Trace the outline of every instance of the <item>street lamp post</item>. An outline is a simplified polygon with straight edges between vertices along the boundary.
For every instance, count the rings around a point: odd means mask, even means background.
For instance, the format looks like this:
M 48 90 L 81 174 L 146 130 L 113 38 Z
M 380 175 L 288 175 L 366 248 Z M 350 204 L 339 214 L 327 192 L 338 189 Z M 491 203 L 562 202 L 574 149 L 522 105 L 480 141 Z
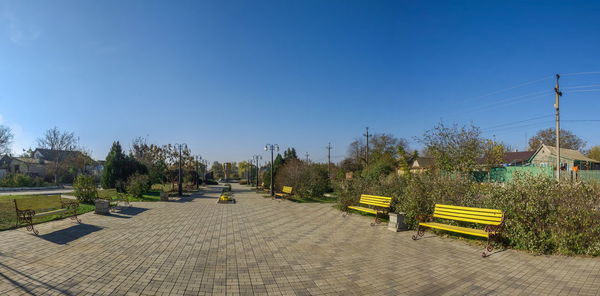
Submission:
M 255 174 L 256 182 L 256 187 L 258 191 L 258 182 L 260 171 L 259 160 L 263 159 L 261 155 L 254 155 L 253 158 L 256 162 L 256 176 Z
M 271 159 L 270 178 L 270 195 L 274 197 L 274 150 L 279 151 L 279 147 L 278 144 L 267 144 L 264 148 L 265 151 L 271 151 Z
M 250 160 L 248 161 L 247 176 L 247 184 L 251 186 L 251 181 L 252 165 L 252 160 Z
M 199 189 L 200 183 L 200 178 L 199 163 L 199 159 L 201 159 L 202 158 L 197 155 L 196 156 L 196 163 L 195 161 L 196 167 L 196 183 L 197 189 Z
M 179 159 L 178 178 L 178 192 L 179 196 L 183 196 L 182 179 L 182 144 L 178 144 L 179 150 Z

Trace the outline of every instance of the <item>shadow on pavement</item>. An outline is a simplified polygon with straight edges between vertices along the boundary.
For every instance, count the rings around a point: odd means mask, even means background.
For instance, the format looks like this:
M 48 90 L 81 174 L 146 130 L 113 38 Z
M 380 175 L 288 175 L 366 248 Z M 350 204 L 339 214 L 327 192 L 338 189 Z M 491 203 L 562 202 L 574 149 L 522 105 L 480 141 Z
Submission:
M 13 272 L 19 275 L 19 277 L 27 279 L 25 284 L 32 284 L 35 286 L 42 286 L 61 295 L 75 295 L 68 291 L 61 289 L 36 279 L 25 273 L 19 271 L 0 262 L 0 267 Z M 31 295 L 38 295 L 33 293 L 31 289 L 27 288 L 24 284 L 19 283 L 18 281 L 7 276 L 4 272 L 0 272 L 0 278 L 4 278 L 9 282 L 16 287 L 20 289 L 25 293 Z
M 53 243 L 60 244 L 66 244 L 89 234 L 103 229 L 103 227 L 87 224 L 80 224 L 71 227 L 50 233 L 38 236 L 38 237 Z
M 134 207 L 128 207 L 126 208 L 122 208 L 115 212 L 116 213 L 124 215 L 133 216 L 137 215 L 150 209 L 145 208 L 135 207 Z M 120 217 L 123 218 L 125 217 Z M 126 217 L 129 218 L 131 217 Z

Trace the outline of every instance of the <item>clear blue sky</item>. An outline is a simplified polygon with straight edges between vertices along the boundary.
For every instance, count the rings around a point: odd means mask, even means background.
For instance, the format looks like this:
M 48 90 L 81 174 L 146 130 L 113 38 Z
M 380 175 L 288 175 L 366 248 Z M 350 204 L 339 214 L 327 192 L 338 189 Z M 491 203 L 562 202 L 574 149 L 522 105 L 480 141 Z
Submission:
M 334 160 L 339 161 L 346 152 L 347 145 L 369 126 L 372 132 L 385 132 L 409 139 L 414 148 L 420 148 L 414 139 L 437 123 L 472 123 L 486 129 L 486 134 L 523 150 L 527 138 L 539 129 L 552 126 L 554 73 L 593 73 L 565 75 L 561 80 L 565 89 L 562 104 L 563 119 L 600 119 L 600 5 L 593 1 L 494 3 L 483 1 L 185 1 L 72 1 L 0 1 L 0 121 L 15 131 L 14 153 L 35 145 L 35 139 L 52 126 L 75 132 L 94 157 L 103 160 L 113 140 L 119 140 L 128 147 L 134 137 L 145 136 L 155 144 L 187 142 L 196 153 L 210 160 L 244 160 L 261 151 L 265 143 L 278 143 L 282 148 L 294 146 L 301 155 L 308 151 L 312 160 L 326 161 L 326 144 L 332 141 Z M 577 133 L 591 145 L 600 143 L 599 122 L 565 122 L 563 126 Z M 539 117 L 509 126 L 503 124 Z

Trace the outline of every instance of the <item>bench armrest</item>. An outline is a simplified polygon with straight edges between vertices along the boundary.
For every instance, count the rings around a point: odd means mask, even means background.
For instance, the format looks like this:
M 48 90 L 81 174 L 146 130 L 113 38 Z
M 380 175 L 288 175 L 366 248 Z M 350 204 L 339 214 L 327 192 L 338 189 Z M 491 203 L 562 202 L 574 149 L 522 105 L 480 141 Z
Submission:
M 504 227 L 505 221 L 504 217 L 499 225 L 486 225 L 484 229 L 485 231 L 489 233 L 492 232 L 496 233 L 501 232 Z
M 79 207 L 79 202 L 75 200 L 71 200 L 65 201 L 66 200 L 61 200 L 61 201 L 63 208 L 72 209 L 77 209 L 78 205 Z
M 21 217 L 31 217 L 35 216 L 35 210 L 29 209 L 22 210 L 16 209 L 17 216 Z

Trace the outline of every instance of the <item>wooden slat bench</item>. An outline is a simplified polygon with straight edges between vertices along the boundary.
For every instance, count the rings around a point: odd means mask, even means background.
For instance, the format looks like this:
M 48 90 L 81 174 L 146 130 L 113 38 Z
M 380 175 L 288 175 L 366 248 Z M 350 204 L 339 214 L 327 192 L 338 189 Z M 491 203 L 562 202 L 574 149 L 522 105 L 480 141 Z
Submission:
M 281 192 L 276 192 L 275 194 L 275 198 L 286 198 L 293 194 L 293 188 L 289 186 L 283 186 Z
M 370 224 L 372 225 L 378 224 L 382 221 L 378 218 L 380 214 L 385 215 L 389 212 L 391 204 L 392 198 L 388 197 L 379 196 L 362 194 L 359 201 L 359 205 L 353 206 L 349 206 L 348 209 L 358 210 L 359 211 L 368 213 L 375 214 L 375 222 Z M 350 212 L 345 212 L 344 217 L 349 213 Z
M 52 196 L 41 196 L 19 199 L 14 199 L 17 220 L 16 223 L 17 228 L 22 223 L 26 223 L 27 230 L 32 232 L 36 235 L 38 235 L 38 231 L 33 227 L 33 218 L 52 215 L 67 214 L 71 215 L 71 219 L 75 220 L 81 224 L 81 220 L 77 217 L 77 209 L 79 205 L 78 201 L 74 200 L 66 200 L 57 195 Z
M 502 211 L 497 209 L 492 209 L 436 204 L 434 210 L 433 215 L 423 215 L 417 216 L 418 222 L 417 233 L 412 237 L 414 241 L 423 236 L 425 227 L 433 228 L 453 232 L 488 238 L 487 246 L 481 255 L 486 258 L 493 249 L 492 240 L 497 239 L 504 225 L 504 215 Z M 435 222 L 433 218 L 465 222 L 486 225 L 484 229 L 480 229 L 464 227 Z

